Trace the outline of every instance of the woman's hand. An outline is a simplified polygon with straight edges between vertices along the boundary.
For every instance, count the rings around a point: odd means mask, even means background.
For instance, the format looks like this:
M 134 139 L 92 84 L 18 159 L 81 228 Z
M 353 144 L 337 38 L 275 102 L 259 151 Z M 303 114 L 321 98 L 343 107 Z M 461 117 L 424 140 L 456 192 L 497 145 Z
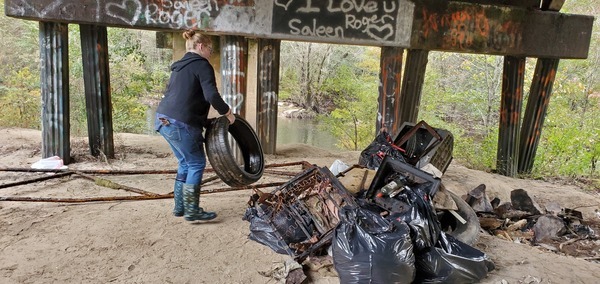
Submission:
M 230 123 L 231 126 L 235 121 L 235 116 L 232 112 L 231 107 L 230 109 L 225 115 L 228 119 Z

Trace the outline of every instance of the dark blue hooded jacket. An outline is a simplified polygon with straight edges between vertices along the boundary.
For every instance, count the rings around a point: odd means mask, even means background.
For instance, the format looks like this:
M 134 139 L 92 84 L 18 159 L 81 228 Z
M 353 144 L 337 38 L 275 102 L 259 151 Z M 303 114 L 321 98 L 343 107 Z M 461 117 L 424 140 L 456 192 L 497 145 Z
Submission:
M 205 126 L 210 106 L 211 105 L 216 109 L 219 114 L 224 115 L 229 111 L 229 107 L 224 101 L 220 95 L 216 86 L 216 82 L 213 68 L 209 61 L 198 54 L 191 52 L 187 52 L 182 58 L 171 65 L 171 76 L 163 97 L 157 108 L 157 112 L 166 116 L 195 127 L 201 128 Z

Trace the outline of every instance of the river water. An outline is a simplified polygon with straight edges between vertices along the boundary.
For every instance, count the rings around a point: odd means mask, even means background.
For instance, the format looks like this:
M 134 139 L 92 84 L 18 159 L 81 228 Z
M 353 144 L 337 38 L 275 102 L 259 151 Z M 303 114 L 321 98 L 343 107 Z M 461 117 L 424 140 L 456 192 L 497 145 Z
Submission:
M 310 119 L 291 119 L 279 117 L 277 123 L 277 145 L 293 144 L 297 143 L 306 144 L 328 150 L 339 150 L 339 148 L 335 146 L 336 140 L 331 134 L 319 128 L 316 122 Z
M 319 128 L 315 120 L 307 119 L 294 119 L 278 117 L 277 126 L 277 145 L 296 144 L 296 143 L 305 144 L 328 150 L 332 150 L 336 151 L 341 149 L 335 146 L 336 140 L 331 134 Z M 159 135 L 153 130 L 154 124 L 155 110 L 151 109 L 148 109 L 146 115 L 148 126 L 148 135 Z

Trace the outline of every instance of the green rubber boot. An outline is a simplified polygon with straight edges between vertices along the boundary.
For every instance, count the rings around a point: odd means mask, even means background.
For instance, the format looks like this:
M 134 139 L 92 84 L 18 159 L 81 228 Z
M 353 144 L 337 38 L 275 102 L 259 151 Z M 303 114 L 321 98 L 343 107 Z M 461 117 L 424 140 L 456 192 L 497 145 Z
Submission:
M 199 207 L 200 185 L 198 184 L 183 184 L 183 193 L 184 209 L 185 213 L 183 218 L 188 221 L 207 220 L 211 220 L 217 217 L 217 214 L 214 212 L 208 212 L 203 210 L 203 208 Z
M 182 181 L 176 180 L 174 186 L 174 204 L 173 215 L 177 217 L 180 217 L 184 215 L 184 211 L 183 192 L 183 185 L 184 183 Z

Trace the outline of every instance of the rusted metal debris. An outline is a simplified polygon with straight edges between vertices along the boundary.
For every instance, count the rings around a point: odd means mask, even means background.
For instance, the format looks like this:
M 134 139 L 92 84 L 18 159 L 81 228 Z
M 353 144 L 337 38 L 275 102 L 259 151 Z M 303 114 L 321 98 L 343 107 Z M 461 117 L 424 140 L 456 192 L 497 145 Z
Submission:
M 0 201 L 10 201 L 33 202 L 69 203 L 84 203 L 91 202 L 114 201 L 136 201 L 147 200 L 166 199 L 173 198 L 173 192 L 166 194 L 160 194 L 136 196 L 124 196 L 104 197 L 82 198 L 56 198 L 34 197 L 0 197 Z M 270 183 L 231 188 L 232 187 L 226 187 L 214 189 L 205 189 L 201 191 L 201 194 L 219 193 L 231 191 L 236 191 L 250 189 L 256 189 L 266 187 L 275 187 L 284 184 L 284 182 L 277 183 Z
M 148 174 L 169 174 L 176 173 L 176 170 L 108 170 L 104 169 L 98 170 L 87 170 L 81 169 L 76 171 L 78 172 L 86 174 L 118 175 L 125 175 Z M 67 169 L 41 169 L 27 168 L 7 167 L 5 168 L 0 168 L 0 172 L 35 172 L 50 173 L 69 172 L 73 172 L 73 170 Z M 270 164 L 265 166 L 265 168 L 275 168 L 295 166 L 300 166 L 304 169 L 311 166 L 310 162 L 304 161 L 296 161 L 298 162 L 278 163 Z M 209 173 L 215 171 L 211 168 L 206 168 L 204 172 Z
M 328 169 L 312 166 L 291 180 L 287 182 L 270 194 L 255 189 L 256 194 L 252 196 L 249 202 L 249 208 L 243 218 L 256 225 L 251 230 L 250 238 L 270 247 L 277 252 L 287 254 L 300 262 L 329 244 L 333 235 L 333 230 L 339 221 L 338 212 L 343 205 L 355 204 L 353 199 Z M 272 233 L 264 234 L 261 230 L 266 226 L 273 228 Z
M 277 175 L 288 177 L 293 177 L 299 173 L 295 172 L 289 171 L 284 171 L 268 170 L 264 170 L 263 172 L 268 174 Z
M 389 276 L 412 281 L 414 277 L 416 257 L 429 266 L 421 271 L 449 271 L 458 266 L 467 269 L 468 273 L 456 271 L 448 282 L 459 278 L 456 283 L 478 282 L 469 280 L 480 279 L 495 268 L 485 254 L 442 232 L 431 201 L 435 193 L 440 193 L 441 180 L 406 163 L 386 156 L 372 179 L 368 182 L 367 171 L 353 167 L 335 176 L 328 168 L 311 167 L 282 186 L 271 192 L 256 191 L 249 201 L 244 219 L 250 223 L 249 239 L 256 241 L 281 254 L 287 254 L 300 263 L 311 265 L 313 257 L 329 255 L 342 282 L 355 274 L 365 278 L 376 267 Z M 461 259 L 469 259 L 464 263 L 448 263 L 440 264 L 442 257 L 456 252 L 448 252 L 441 249 L 441 244 L 461 246 L 460 251 L 469 251 L 473 254 L 460 255 Z M 394 199 L 393 194 L 397 188 L 386 192 L 382 188 L 402 178 L 403 182 L 398 202 L 385 202 L 381 199 Z M 394 281 L 374 281 L 384 283 L 411 283 Z M 445 272 L 440 272 L 439 277 L 451 277 Z M 357 207 L 371 214 L 357 213 Z M 355 221 L 358 227 L 343 229 L 344 226 L 352 226 Z M 456 205 L 448 204 L 448 209 L 455 209 Z M 440 255 L 427 255 L 434 250 Z M 433 279 L 433 274 L 420 277 Z M 377 272 L 379 279 L 388 279 Z M 348 183 L 340 182 L 344 178 L 349 178 Z M 348 190 L 347 184 L 356 190 Z M 382 263 L 375 259 L 385 259 Z
M 146 200 L 167 199 L 173 197 L 173 192 L 166 194 L 159 194 L 133 187 L 120 184 L 110 180 L 93 176 L 89 174 L 119 175 L 158 174 L 166 174 L 177 173 L 173 170 L 79 170 L 42 169 L 22 168 L 2 168 L 0 171 L 24 172 L 37 173 L 54 173 L 55 174 L 33 179 L 0 185 L 0 188 L 4 188 L 33 183 L 50 179 L 60 178 L 65 176 L 76 175 L 92 181 L 97 185 L 113 189 L 123 190 L 139 194 L 142 196 L 116 196 L 102 197 L 80 198 L 57 198 L 35 197 L 0 197 L 0 201 L 41 202 L 66 203 L 81 203 L 92 202 L 115 201 L 135 201 Z M 255 190 L 268 187 L 276 187 L 285 184 L 285 182 L 273 182 L 271 183 L 255 184 L 239 187 L 203 188 L 202 194 L 218 193 L 225 192 L 251 189 Z M 266 165 L 266 168 L 288 167 L 293 166 L 299 166 L 303 169 L 313 165 L 305 161 L 292 162 Z M 285 175 L 283 176 L 296 175 L 291 171 L 278 171 L 274 170 L 265 173 L 270 173 L 276 175 Z M 214 176 L 203 179 L 202 184 L 217 180 L 218 176 Z M 213 172 L 212 168 L 207 168 L 205 172 Z
M 63 203 L 84 203 L 91 202 L 114 201 L 127 201 L 150 200 L 171 198 L 174 196 L 171 194 L 164 194 L 166 195 L 146 196 L 131 196 L 109 197 L 80 198 L 58 198 L 36 197 L 0 197 L 0 201 L 10 201 L 33 202 L 40 202 Z
M 0 189 L 5 188 L 21 185 L 23 185 L 37 182 L 52 179 L 58 178 L 74 174 L 74 172 L 65 172 L 63 173 L 58 173 L 53 175 L 49 175 L 32 179 L 28 180 L 10 183 L 0 185 Z
M 77 172 L 87 174 L 117 175 L 125 175 L 148 174 L 169 174 L 176 173 L 176 170 L 85 170 L 77 170 Z M 33 172 L 50 173 L 72 172 L 74 171 L 70 169 L 44 169 L 22 168 L 14 168 L 10 167 L 8 168 L 0 168 L 0 172 L 22 172 L 35 173 Z M 204 172 L 212 172 L 212 169 L 208 168 Z
M 117 189 L 118 190 L 120 189 L 136 193 L 147 196 L 155 197 L 160 195 L 158 194 L 139 189 L 132 187 L 120 184 L 117 183 L 107 179 L 95 177 L 79 172 L 75 171 L 76 174 L 94 182 L 97 185 L 113 189 Z

